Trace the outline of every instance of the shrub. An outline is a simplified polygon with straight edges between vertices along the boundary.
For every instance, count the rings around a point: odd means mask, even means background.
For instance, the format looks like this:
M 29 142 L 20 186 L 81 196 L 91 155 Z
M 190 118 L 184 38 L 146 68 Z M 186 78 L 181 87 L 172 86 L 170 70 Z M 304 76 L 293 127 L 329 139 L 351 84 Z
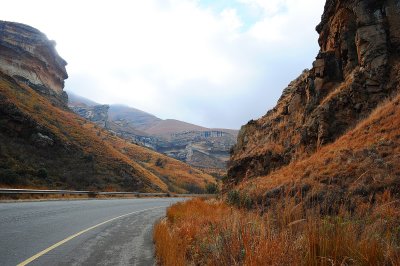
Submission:
M 251 209 L 253 205 L 253 202 L 250 196 L 246 194 L 242 194 L 235 190 L 232 190 L 228 192 L 227 199 L 227 203 L 235 206 L 241 208 Z
M 165 165 L 165 161 L 163 160 L 164 159 L 158 158 L 155 163 L 156 166 L 162 168 L 164 168 Z
M 245 194 L 241 196 L 240 201 L 240 206 L 245 208 L 247 209 L 251 209 L 253 205 L 253 202 L 250 196 L 246 194 Z
M 227 202 L 231 205 L 239 206 L 240 204 L 240 194 L 239 192 L 235 190 L 232 190 L 228 192 L 227 198 Z
M 37 176 L 40 178 L 45 179 L 49 176 L 48 175 L 47 169 L 43 168 L 39 169 L 37 172 Z
M 0 183 L 4 184 L 8 184 L 10 185 L 15 184 L 19 182 L 19 175 L 12 170 L 10 169 L 0 169 Z
M 87 154 L 83 156 L 84 160 L 87 162 L 93 162 L 94 160 L 94 155 L 92 154 Z
M 33 106 L 33 108 L 35 111 L 40 112 L 42 108 L 41 107 L 40 105 L 36 104 Z
M 218 185 L 215 183 L 210 183 L 206 185 L 206 192 L 209 194 L 217 194 L 219 191 Z
M 190 183 L 192 184 L 187 184 L 186 183 L 185 188 L 189 193 L 196 194 L 204 194 L 204 189 L 195 184 L 194 184 Z

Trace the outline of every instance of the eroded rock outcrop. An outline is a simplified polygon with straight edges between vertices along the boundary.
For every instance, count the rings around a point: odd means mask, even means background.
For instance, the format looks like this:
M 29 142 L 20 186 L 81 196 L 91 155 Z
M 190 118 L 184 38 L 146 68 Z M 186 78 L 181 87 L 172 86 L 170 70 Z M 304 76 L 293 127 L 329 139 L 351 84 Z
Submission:
M 108 111 L 110 107 L 109 105 L 97 105 L 93 106 L 69 106 L 72 110 L 80 116 L 90 121 L 95 123 L 100 126 L 104 128 L 108 128 Z
M 49 96 L 53 100 L 65 105 L 67 104 L 67 94 L 63 91 L 64 81 L 68 76 L 65 67 L 67 63 L 59 56 L 55 49 L 55 42 L 49 40 L 43 33 L 36 29 L 26 25 L 12 22 L 0 21 L 0 71 L 14 78 L 27 84 L 31 87 L 40 92 Z
M 311 70 L 306 70 L 284 90 L 276 106 L 263 117 L 256 121 L 251 121 L 240 130 L 237 143 L 232 152 L 228 173 L 230 183 L 236 183 L 243 179 L 266 174 L 293 161 L 307 156 L 326 144 L 334 141 L 368 114 L 381 102 L 396 90 L 400 79 L 399 66 L 400 40 L 400 0 L 327 0 L 321 22 L 316 28 L 320 36 L 319 40 L 320 50 Z

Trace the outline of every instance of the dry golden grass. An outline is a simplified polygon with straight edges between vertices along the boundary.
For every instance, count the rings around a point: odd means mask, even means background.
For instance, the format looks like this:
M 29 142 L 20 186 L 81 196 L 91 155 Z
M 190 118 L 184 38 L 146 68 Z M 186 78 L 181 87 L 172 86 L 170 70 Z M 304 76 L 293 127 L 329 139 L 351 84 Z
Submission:
M 239 185 L 238 189 L 245 192 L 253 198 L 260 198 L 267 191 L 283 185 L 292 186 L 308 184 L 316 191 L 331 189 L 337 187 L 344 188 L 349 192 L 357 189 L 364 188 L 371 192 L 389 187 L 400 193 L 399 185 L 400 163 L 400 126 L 400 95 L 387 101 L 380 106 L 366 119 L 355 128 L 344 135 L 333 143 L 325 146 L 306 159 L 294 162 L 268 175 L 247 180 Z
M 234 208 L 222 202 L 196 199 L 190 201 L 176 204 L 168 209 L 166 218 L 155 226 L 154 237 L 158 262 L 162 265 L 399 265 L 400 261 L 400 220 L 399 203 L 382 201 L 376 206 L 369 206 L 368 212 L 353 214 L 344 211 L 335 216 L 321 216 L 315 212 L 296 212 L 292 204 L 280 205 L 261 215 L 257 213 Z M 386 200 L 391 200 L 389 196 Z

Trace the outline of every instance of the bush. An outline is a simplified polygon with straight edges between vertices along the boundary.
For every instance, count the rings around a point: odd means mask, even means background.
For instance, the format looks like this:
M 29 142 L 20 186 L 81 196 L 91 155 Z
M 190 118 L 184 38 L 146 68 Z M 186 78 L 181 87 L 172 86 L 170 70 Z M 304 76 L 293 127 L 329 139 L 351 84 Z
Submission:
M 8 184 L 10 185 L 15 184 L 19 182 L 19 175 L 12 170 L 10 169 L 0 169 L 0 183 L 3 184 Z
M 243 207 L 247 209 L 251 209 L 253 205 L 253 202 L 249 195 L 245 194 L 246 195 L 242 195 L 241 199 L 240 203 L 241 201 L 241 207 Z
M 37 171 L 37 175 L 39 178 L 46 179 L 48 177 L 48 173 L 46 169 L 44 168 L 42 168 Z
M 36 104 L 33 106 L 33 109 L 38 112 L 42 110 L 40 109 L 42 109 L 40 105 Z
M 235 190 L 232 190 L 228 192 L 227 198 L 227 202 L 231 205 L 240 206 L 240 194 L 239 192 Z
M 245 194 L 240 194 L 238 191 L 234 190 L 233 190 L 228 192 L 227 199 L 228 204 L 236 206 L 236 207 L 250 209 L 252 208 L 253 202 L 249 195 Z
M 166 162 L 162 159 L 160 158 L 158 158 L 155 163 L 156 166 L 162 168 L 164 168 Z
M 93 162 L 94 160 L 94 155 L 92 154 L 85 154 L 83 157 L 83 159 L 87 162 Z
M 195 184 L 187 184 L 186 183 L 185 188 L 189 193 L 194 194 L 204 194 L 205 190 L 200 187 Z
M 215 194 L 219 193 L 219 189 L 217 184 L 215 183 L 210 183 L 206 185 L 206 190 L 207 194 Z

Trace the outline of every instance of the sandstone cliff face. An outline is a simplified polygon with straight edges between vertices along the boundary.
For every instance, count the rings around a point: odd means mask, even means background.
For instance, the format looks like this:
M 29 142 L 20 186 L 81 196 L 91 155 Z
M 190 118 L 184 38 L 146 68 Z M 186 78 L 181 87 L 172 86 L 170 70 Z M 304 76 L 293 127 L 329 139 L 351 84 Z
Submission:
M 267 174 L 274 170 L 313 153 L 322 146 L 335 140 L 366 116 L 384 99 L 395 91 L 400 79 L 399 66 L 400 40 L 400 0 L 327 0 L 321 22 L 316 28 L 319 34 L 320 51 L 311 70 L 306 70 L 285 89 L 275 108 L 269 111 L 265 116 L 242 127 L 238 137 L 238 142 L 232 151 L 228 173 L 230 183 L 237 183 L 242 179 Z
M 43 94 L 49 95 L 51 99 L 60 103 L 66 106 L 67 100 L 67 94 L 63 91 L 64 81 L 68 77 L 65 67 L 67 63 L 58 55 L 55 49 L 55 42 L 48 40 L 46 36 L 38 30 L 26 25 L 12 22 L 0 21 L 0 71 L 16 79 L 25 83 Z

